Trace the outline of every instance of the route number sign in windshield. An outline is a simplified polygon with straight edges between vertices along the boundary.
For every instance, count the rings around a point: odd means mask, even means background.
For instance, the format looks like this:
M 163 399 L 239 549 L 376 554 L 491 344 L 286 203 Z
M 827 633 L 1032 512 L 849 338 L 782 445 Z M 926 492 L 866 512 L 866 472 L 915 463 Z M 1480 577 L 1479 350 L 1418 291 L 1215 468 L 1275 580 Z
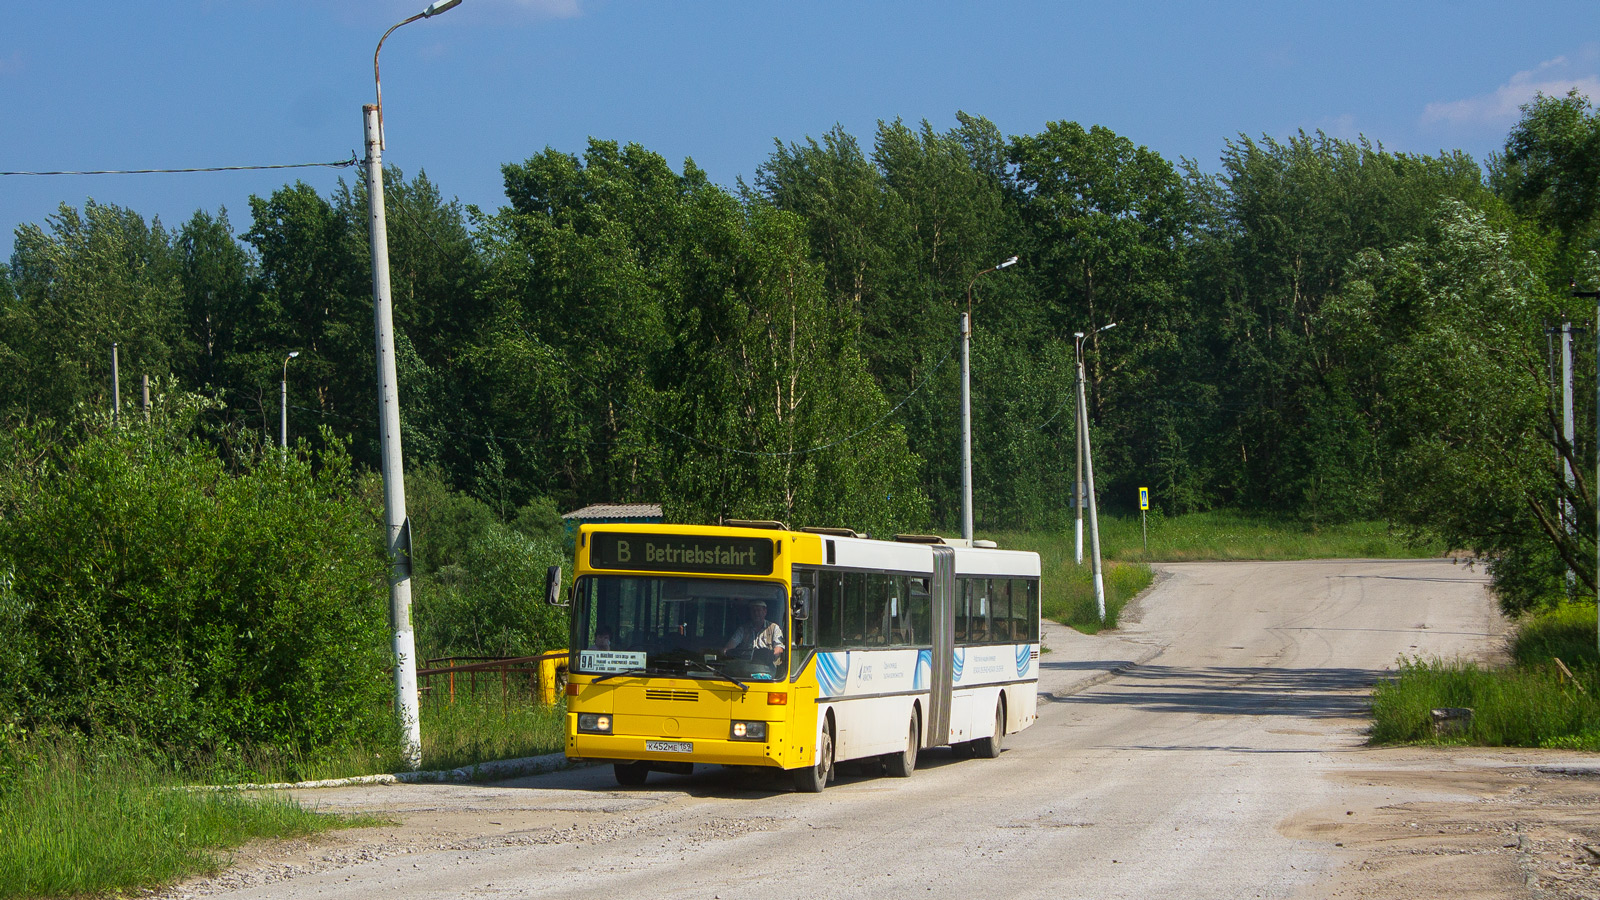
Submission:
M 644 571 L 688 572 L 739 575 L 770 575 L 773 567 L 774 550 L 772 541 L 767 539 L 730 538 L 652 534 L 603 532 L 593 535 L 590 563 L 593 568 Z

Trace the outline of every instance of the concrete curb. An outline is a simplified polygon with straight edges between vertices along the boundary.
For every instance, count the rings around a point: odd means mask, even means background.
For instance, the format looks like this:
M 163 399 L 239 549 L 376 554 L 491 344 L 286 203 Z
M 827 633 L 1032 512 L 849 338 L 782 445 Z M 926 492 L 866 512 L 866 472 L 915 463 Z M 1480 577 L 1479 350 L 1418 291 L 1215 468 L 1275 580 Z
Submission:
M 1107 670 L 1078 682 L 1065 689 L 1039 693 L 1040 699 L 1050 702 L 1058 702 L 1092 687 L 1103 683 L 1149 661 L 1165 651 L 1164 645 L 1152 648 L 1136 659 L 1119 663 Z
M 1585 777 L 1600 777 L 1600 763 L 1578 763 L 1576 764 L 1558 764 L 1536 765 L 1532 767 L 1534 771 L 1544 774 Z
M 372 785 L 435 783 L 463 784 L 486 781 L 495 781 L 548 773 L 568 767 L 569 763 L 563 753 L 531 757 L 492 761 L 454 769 L 370 775 L 289 783 L 246 783 L 227 785 L 213 785 L 194 788 L 201 790 L 237 790 L 244 791 L 295 790 Z

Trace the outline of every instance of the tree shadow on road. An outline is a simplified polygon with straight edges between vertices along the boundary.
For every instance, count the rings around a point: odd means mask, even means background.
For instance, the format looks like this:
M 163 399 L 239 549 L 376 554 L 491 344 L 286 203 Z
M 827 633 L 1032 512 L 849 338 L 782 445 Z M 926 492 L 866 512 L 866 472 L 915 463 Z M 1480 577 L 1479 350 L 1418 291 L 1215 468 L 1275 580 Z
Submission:
M 1369 708 L 1368 694 L 1373 685 L 1391 673 L 1381 669 L 1339 668 L 1219 667 L 1193 668 L 1147 665 L 1130 667 L 1113 682 L 1093 690 L 1052 700 L 1070 705 L 1134 707 L 1154 712 L 1250 716 L 1286 716 L 1310 718 L 1348 718 L 1364 716 Z

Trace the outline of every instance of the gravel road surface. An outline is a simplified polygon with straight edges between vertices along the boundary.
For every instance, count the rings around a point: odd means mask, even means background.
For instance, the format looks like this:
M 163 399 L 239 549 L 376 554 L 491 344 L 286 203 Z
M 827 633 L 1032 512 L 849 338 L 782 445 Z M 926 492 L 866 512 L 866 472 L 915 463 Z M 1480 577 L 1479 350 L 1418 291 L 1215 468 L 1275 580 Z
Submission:
M 179 885 L 168 896 L 383 898 L 394 900 L 471 896 L 667 898 L 840 897 L 1172 898 L 1514 896 L 1586 883 L 1582 849 L 1562 832 L 1525 833 L 1537 814 L 1505 804 L 1538 801 L 1539 783 L 1582 794 L 1597 780 L 1538 776 L 1518 754 L 1369 748 L 1364 745 L 1366 691 L 1403 655 L 1487 658 L 1501 651 L 1505 627 L 1486 591 L 1483 573 L 1448 560 L 1168 564 L 1116 632 L 1089 637 L 1056 626 L 1046 629 L 1040 720 L 993 761 L 929 750 L 910 780 L 848 770 L 820 796 L 792 793 L 786 779 L 707 768 L 689 776 L 652 775 L 645 789 L 619 790 L 608 767 L 586 767 L 491 785 L 391 785 L 299 792 L 300 800 L 327 809 L 384 812 L 397 824 L 247 849 L 224 874 Z M 1560 882 L 1552 856 L 1542 883 L 1538 842 L 1572 854 L 1574 878 Z

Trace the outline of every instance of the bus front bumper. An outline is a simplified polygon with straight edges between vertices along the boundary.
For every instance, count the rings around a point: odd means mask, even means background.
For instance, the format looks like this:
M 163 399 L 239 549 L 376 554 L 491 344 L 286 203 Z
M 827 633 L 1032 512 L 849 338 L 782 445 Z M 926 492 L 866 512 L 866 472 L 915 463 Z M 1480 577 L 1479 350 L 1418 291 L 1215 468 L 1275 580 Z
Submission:
M 684 764 L 713 764 L 786 768 L 782 729 L 774 729 L 765 742 L 693 737 L 650 737 L 639 735 L 604 735 L 569 732 L 566 750 L 567 758 L 575 760 L 630 762 L 639 761 Z

